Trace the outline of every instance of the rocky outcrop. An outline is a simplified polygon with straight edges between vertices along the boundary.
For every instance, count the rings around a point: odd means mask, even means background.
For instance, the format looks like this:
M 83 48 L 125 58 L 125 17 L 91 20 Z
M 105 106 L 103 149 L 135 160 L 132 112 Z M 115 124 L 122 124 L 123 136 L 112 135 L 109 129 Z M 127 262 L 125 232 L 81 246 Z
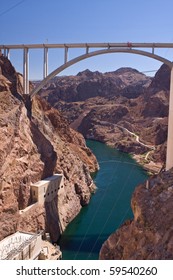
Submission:
M 51 236 L 54 241 L 58 239 L 60 231 L 58 224 L 53 215 L 49 215 L 48 209 L 52 207 L 57 208 L 59 217 L 63 223 L 64 228 L 79 212 L 82 206 L 88 203 L 92 192 L 94 188 L 90 173 L 98 168 L 97 162 L 94 156 L 85 144 L 84 138 L 79 133 L 72 130 L 69 126 L 67 122 L 56 109 L 54 109 L 44 101 L 38 98 L 34 98 L 32 102 L 26 104 L 21 94 L 22 84 L 22 77 L 15 70 L 7 58 L 0 56 L 0 116 L 0 240 L 17 230 L 36 231 L 42 229 L 50 231 Z M 57 201 L 57 204 L 47 206 L 46 211 L 44 205 L 36 205 L 32 208 L 24 213 L 20 212 L 32 203 L 29 185 L 57 172 L 63 172 L 64 176 L 65 191 L 61 201 Z
M 159 91 L 169 91 L 170 87 L 170 73 L 171 71 L 169 67 L 165 64 L 163 64 L 160 68 L 156 73 L 156 74 L 149 87 L 148 90 L 150 93 L 150 95 L 153 94 L 157 93 Z
M 169 93 L 162 90 L 151 96 L 150 97 L 146 103 L 143 110 L 142 115 L 146 118 L 163 118 L 168 116 L 169 102 Z
M 137 187 L 133 195 L 131 204 L 134 216 L 134 220 L 125 222 L 115 233 L 113 233 L 103 245 L 100 252 L 100 259 L 102 259 L 137 260 L 169 259 L 173 260 L 173 219 L 172 210 L 173 188 L 173 169 L 169 171 L 160 173 L 159 175 L 151 177 L 147 182 Z

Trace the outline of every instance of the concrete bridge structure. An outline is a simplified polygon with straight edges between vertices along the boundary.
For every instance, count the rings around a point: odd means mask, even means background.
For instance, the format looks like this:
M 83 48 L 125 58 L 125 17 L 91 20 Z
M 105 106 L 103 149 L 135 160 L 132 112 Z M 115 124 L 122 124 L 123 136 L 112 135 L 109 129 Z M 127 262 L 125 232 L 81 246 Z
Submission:
M 127 53 L 136 54 L 152 58 L 164 63 L 169 66 L 171 70 L 170 85 L 169 113 L 168 120 L 168 133 L 167 144 L 166 167 L 166 171 L 173 167 L 173 62 L 155 53 L 156 49 L 166 49 L 170 48 L 173 49 L 173 43 L 136 43 L 129 42 L 125 43 L 90 43 L 56 44 L 33 44 L 11 45 L 0 45 L 0 49 L 4 56 L 10 57 L 10 50 L 15 49 L 17 50 L 22 49 L 23 51 L 23 94 L 29 94 L 32 99 L 47 82 L 54 77 L 67 68 L 85 59 L 99 55 L 111 53 Z M 29 93 L 29 49 L 43 49 L 43 80 Z M 57 68 L 52 72 L 48 74 L 48 49 L 64 49 L 64 63 Z M 84 49 L 84 54 L 76 57 L 68 61 L 68 51 L 73 48 L 80 49 Z

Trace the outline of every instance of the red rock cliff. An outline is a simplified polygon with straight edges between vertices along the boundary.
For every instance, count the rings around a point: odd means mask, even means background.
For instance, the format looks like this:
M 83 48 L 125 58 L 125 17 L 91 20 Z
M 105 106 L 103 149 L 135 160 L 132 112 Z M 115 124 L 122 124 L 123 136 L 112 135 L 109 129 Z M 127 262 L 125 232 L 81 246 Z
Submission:
M 15 70 L 7 58 L 1 56 L 0 59 L 0 240 L 17 230 L 36 231 L 42 229 L 49 231 L 53 240 L 57 240 L 60 234 L 59 221 L 60 217 L 64 228 L 79 212 L 82 206 L 88 203 L 93 189 L 90 173 L 98 168 L 96 159 L 89 149 L 86 147 L 84 139 L 80 134 L 72 130 L 64 119 L 56 109 L 52 109 L 46 102 L 36 98 L 26 107 L 21 94 L 22 88 L 21 79 L 21 75 L 17 74 Z M 64 173 L 65 191 L 61 201 L 55 201 L 46 205 L 37 205 L 29 211 L 23 214 L 19 214 L 19 210 L 23 209 L 31 204 L 30 184 L 60 171 Z M 54 206 L 58 210 L 57 215 L 52 214 L 51 210 Z

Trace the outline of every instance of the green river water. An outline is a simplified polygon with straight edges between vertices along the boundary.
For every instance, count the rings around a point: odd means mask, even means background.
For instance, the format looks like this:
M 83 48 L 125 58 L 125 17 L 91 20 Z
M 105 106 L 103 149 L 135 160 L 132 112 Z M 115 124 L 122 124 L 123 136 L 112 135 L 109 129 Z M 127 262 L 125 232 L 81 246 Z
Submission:
M 115 231 L 124 221 L 133 217 L 130 205 L 131 196 L 136 186 L 147 179 L 147 173 L 127 154 L 120 152 L 105 145 L 99 142 L 88 140 L 87 145 L 94 153 L 99 163 L 100 169 L 94 176 L 94 181 L 97 187 L 97 191 L 92 197 L 89 205 L 83 208 L 78 216 L 68 225 L 59 242 L 64 260 L 94 260 L 98 259 L 99 253 L 101 246 L 111 233 Z

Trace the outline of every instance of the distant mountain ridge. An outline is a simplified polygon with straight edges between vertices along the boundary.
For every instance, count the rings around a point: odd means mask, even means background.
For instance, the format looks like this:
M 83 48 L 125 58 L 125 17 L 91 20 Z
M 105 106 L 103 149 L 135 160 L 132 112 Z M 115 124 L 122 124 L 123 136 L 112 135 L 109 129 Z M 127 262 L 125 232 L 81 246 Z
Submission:
M 112 95 L 121 93 L 124 88 L 136 85 L 136 84 L 140 87 L 147 87 L 151 82 L 151 78 L 146 76 L 135 69 L 130 68 L 122 68 L 117 70 L 113 72 L 102 73 L 97 71 L 93 72 L 88 69 L 82 72 L 80 72 L 75 76 L 70 76 L 56 77 L 51 80 L 44 88 L 50 92 L 51 91 L 48 101 L 51 102 L 52 93 L 56 96 L 56 100 L 63 100 L 69 102 L 83 101 L 91 97 Z

